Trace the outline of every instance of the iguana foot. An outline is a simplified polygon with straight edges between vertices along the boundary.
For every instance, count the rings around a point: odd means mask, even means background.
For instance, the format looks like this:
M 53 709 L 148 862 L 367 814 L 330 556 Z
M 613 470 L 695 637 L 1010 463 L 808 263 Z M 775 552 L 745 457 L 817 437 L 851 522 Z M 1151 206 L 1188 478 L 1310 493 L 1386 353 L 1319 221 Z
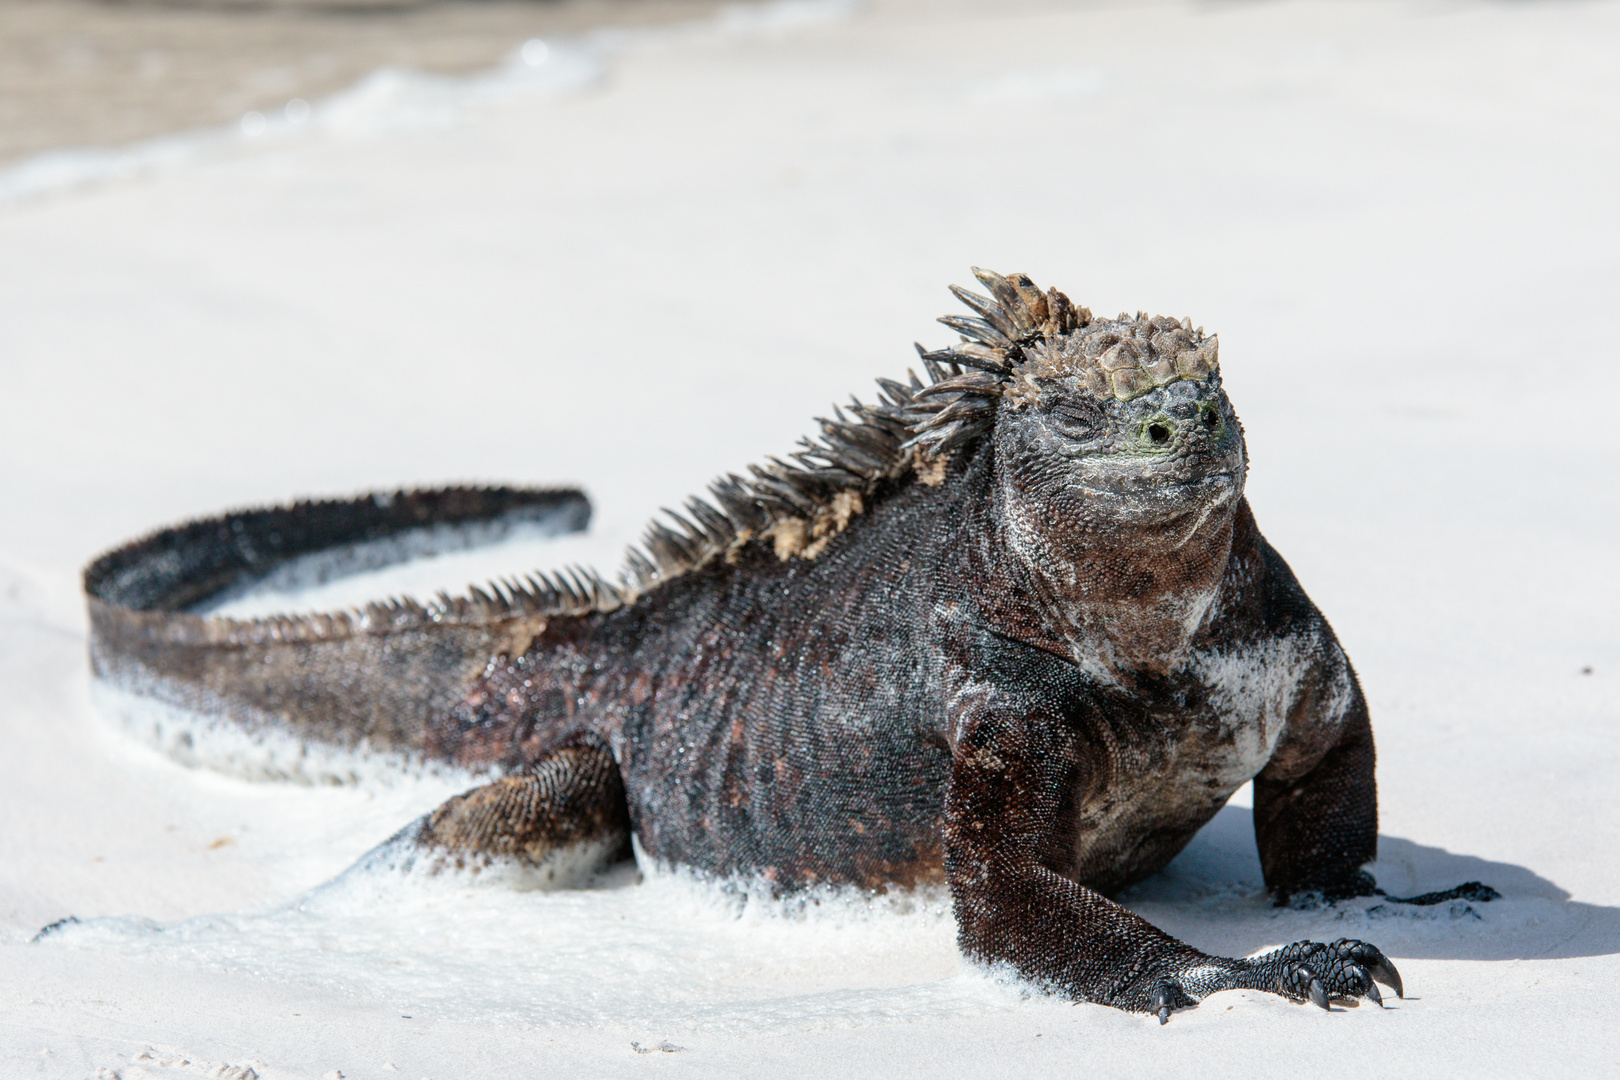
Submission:
M 1403 985 L 1397 969 L 1377 947 L 1361 941 L 1341 939 L 1328 944 L 1304 941 L 1247 960 L 1209 958 L 1191 963 L 1169 976 L 1161 977 L 1132 1000 L 1112 1003 L 1121 1007 L 1155 1014 L 1162 1025 L 1176 1009 L 1192 1006 L 1211 994 L 1228 989 L 1245 989 L 1271 992 L 1298 1002 L 1310 1002 L 1328 1010 L 1331 1003 L 1357 1004 L 1363 997 L 1382 1007 L 1383 1000 L 1377 984 L 1381 982 L 1403 997 Z
M 1404 898 L 1392 896 L 1379 886 L 1371 875 L 1361 870 L 1326 883 L 1313 885 L 1307 888 L 1276 889 L 1276 905 L 1309 910 L 1348 899 L 1376 896 L 1388 902 L 1418 906 L 1431 906 L 1458 900 L 1486 903 L 1500 898 L 1501 894 L 1493 888 L 1477 881 L 1468 882 L 1453 888 Z
M 1376 946 L 1360 941 L 1340 939 L 1330 944 L 1304 941 L 1241 962 L 1253 973 L 1250 988 L 1268 990 L 1297 1001 L 1308 1001 L 1328 1010 L 1330 1002 L 1353 1003 L 1364 997 L 1383 1007 L 1383 1002 L 1377 984 L 1381 982 L 1403 997 L 1403 987 L 1398 971 Z
M 521 774 L 505 777 L 455 796 L 408 826 L 361 861 L 362 865 L 387 866 L 436 874 L 455 871 L 512 879 L 519 888 L 561 887 L 630 854 L 630 823 L 625 789 L 616 764 L 607 748 L 595 739 L 584 737 L 555 746 Z
M 1326 880 L 1313 881 L 1310 885 L 1274 886 L 1273 891 L 1276 906 L 1285 906 L 1303 910 L 1312 910 L 1344 900 L 1367 896 L 1379 896 L 1383 894 L 1372 875 L 1364 871 L 1357 870 Z
M 1393 897 L 1380 889 L 1376 893 L 1390 902 L 1419 906 L 1431 906 L 1458 900 L 1474 902 L 1487 902 L 1500 899 L 1502 895 L 1493 888 L 1476 881 L 1472 881 L 1447 890 L 1432 892 L 1405 898 Z

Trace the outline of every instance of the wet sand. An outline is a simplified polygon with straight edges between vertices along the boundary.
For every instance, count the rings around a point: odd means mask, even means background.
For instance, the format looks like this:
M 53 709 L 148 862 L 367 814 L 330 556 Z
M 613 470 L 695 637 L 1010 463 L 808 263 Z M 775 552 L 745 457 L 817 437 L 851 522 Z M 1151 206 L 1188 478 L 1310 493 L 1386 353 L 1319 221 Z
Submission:
M 347 87 L 372 70 L 392 64 L 445 75 L 487 68 L 527 38 L 575 34 L 602 25 L 653 25 L 697 18 L 722 6 L 717 0 L 473 0 L 466 2 L 359 0 L 203 0 L 195 3 L 111 2 L 104 0 L 8 0 L 0 6 L 0 166 L 55 147 L 118 144 L 201 126 L 228 123 L 251 111 L 281 110 L 293 98 L 313 100 Z

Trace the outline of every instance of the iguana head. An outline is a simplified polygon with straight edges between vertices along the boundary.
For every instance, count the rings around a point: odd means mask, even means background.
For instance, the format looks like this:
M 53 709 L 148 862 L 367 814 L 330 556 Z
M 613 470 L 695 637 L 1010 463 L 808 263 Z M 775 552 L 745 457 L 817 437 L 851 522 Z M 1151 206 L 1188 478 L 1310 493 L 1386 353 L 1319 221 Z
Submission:
M 1029 527 L 1063 546 L 1095 546 L 1104 534 L 1145 550 L 1185 545 L 1198 530 L 1229 515 L 1243 486 L 1246 457 L 1241 431 L 1214 366 L 1214 338 L 1198 339 L 1195 332 L 1170 319 L 1139 318 L 1095 321 L 1060 336 L 1038 340 L 1025 348 L 1028 358 L 1017 365 L 994 428 L 997 466 L 1010 519 L 1025 518 Z M 1121 364 L 1110 371 L 1102 365 L 1117 357 Z
M 956 445 L 987 444 L 994 473 L 992 522 L 1000 543 L 994 554 L 1009 556 L 1043 600 L 1044 618 L 1068 640 L 1078 659 L 1106 654 L 1123 667 L 1162 668 L 1174 662 L 1201 623 L 1225 574 L 1247 462 L 1241 428 L 1220 383 L 1215 341 L 1184 320 L 1142 315 L 1097 320 L 1055 290 L 1042 293 L 1026 277 L 974 271 L 995 298 L 954 290 L 980 317 L 943 319 L 967 339 L 953 348 L 924 355 L 936 382 L 914 394 L 912 445 L 935 461 Z
M 1244 483 L 1246 455 L 1241 428 L 1220 383 L 1216 339 L 1184 320 L 1143 315 L 1098 320 L 1055 289 L 1042 293 L 1027 277 L 974 270 L 995 299 L 953 289 L 980 317 L 942 319 L 967 339 L 955 347 L 926 355 L 933 365 L 950 363 L 967 370 L 941 379 L 917 395 L 933 411 L 918 418 L 916 445 L 935 454 L 984 435 L 993 439 L 1007 506 L 1049 531 L 1082 539 L 1082 534 L 1162 533 L 1184 539 L 1219 507 L 1235 505 Z

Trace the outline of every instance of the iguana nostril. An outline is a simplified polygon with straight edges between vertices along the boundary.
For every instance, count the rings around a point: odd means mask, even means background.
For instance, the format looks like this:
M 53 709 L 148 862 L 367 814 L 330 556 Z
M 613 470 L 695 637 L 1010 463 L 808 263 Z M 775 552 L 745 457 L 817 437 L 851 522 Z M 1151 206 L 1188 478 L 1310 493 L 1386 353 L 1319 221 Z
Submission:
M 1212 409 L 1205 411 L 1201 419 L 1202 425 L 1208 430 L 1212 431 L 1218 426 L 1219 420 L 1217 413 Z
M 1168 427 L 1162 424 L 1155 423 L 1148 427 L 1148 434 L 1151 440 L 1156 444 L 1163 444 L 1169 441 L 1171 433 Z

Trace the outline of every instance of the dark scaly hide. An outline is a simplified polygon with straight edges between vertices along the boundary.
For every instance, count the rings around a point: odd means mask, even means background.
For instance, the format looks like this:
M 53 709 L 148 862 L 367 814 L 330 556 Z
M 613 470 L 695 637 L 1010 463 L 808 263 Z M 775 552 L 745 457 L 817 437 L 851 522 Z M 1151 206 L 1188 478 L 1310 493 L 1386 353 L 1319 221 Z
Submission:
M 358 740 L 497 778 L 417 826 L 424 846 L 498 854 L 558 831 L 555 791 L 598 833 L 622 811 L 649 859 L 728 881 L 763 882 L 781 893 L 827 884 L 876 890 L 948 882 L 964 952 L 1072 997 L 1161 1014 L 1217 989 L 1246 985 L 1313 1000 L 1374 993 L 1394 972 L 1372 946 L 1336 942 L 1249 961 L 1212 957 L 1167 936 L 1105 897 L 1164 866 L 1242 783 L 1256 779 L 1256 826 L 1267 883 L 1278 896 L 1365 894 L 1377 835 L 1372 736 L 1357 680 L 1329 627 L 1257 529 L 1242 492 L 1247 463 L 1240 426 L 1220 385 L 1214 342 L 1184 320 L 1141 316 L 1102 320 L 1021 276 L 975 271 L 991 296 L 956 291 L 975 317 L 945 319 L 964 340 L 921 359 L 929 380 L 880 381 L 880 401 L 839 410 L 794 455 L 728 478 L 651 529 L 617 583 L 584 572 L 503 585 L 431 606 L 404 601 L 356 616 L 232 623 L 174 615 L 220 580 L 179 566 L 167 591 L 118 590 L 111 567 L 149 565 L 153 551 L 121 549 L 91 566 L 92 650 L 103 678 L 136 669 L 166 685 L 202 686 L 225 713 L 350 746 Z M 223 533 L 193 543 L 175 530 L 146 542 L 158 552 L 234 544 L 230 518 L 190 528 Z M 384 687 L 391 707 L 425 701 L 393 721 L 336 698 Z M 529 495 L 559 510 L 577 494 Z M 588 768 L 577 783 L 530 780 Z M 610 756 L 624 792 L 597 775 Z
M 585 734 L 562 742 L 531 767 L 452 798 L 405 831 L 414 846 L 438 856 L 433 870 L 477 871 L 502 863 L 515 863 L 530 874 L 549 871 L 558 854 L 592 844 L 604 848 L 595 856 L 614 861 L 631 857 L 630 824 L 622 777 L 609 749 L 599 738 Z
M 493 655 L 522 648 L 551 612 L 592 610 L 595 600 L 577 578 L 539 578 L 524 592 L 492 588 L 423 603 L 407 598 L 381 600 L 350 611 L 241 620 L 206 616 L 210 604 L 314 561 L 316 577 L 386 565 L 466 536 L 493 538 L 521 525 L 556 534 L 584 529 L 591 510 L 583 494 L 572 489 L 446 488 L 244 510 L 164 529 L 102 555 L 85 572 L 92 672 L 100 684 L 141 695 L 199 718 L 202 726 L 165 727 L 142 708 L 130 722 L 181 760 L 238 766 L 208 759 L 196 746 L 213 729 L 245 729 L 257 736 L 287 735 L 313 747 L 377 751 L 419 759 L 423 731 L 457 702 Z M 348 773 L 321 771 L 314 758 L 296 752 L 277 766 L 243 768 L 251 774 L 306 780 L 345 779 Z
M 980 319 L 941 318 L 969 335 L 959 346 L 930 353 L 917 347 L 930 382 L 879 380 L 879 401 L 871 406 L 853 398 L 792 454 L 714 481 L 708 501 L 697 496 L 648 526 L 642 545 L 631 549 L 616 581 L 586 567 L 531 573 L 423 601 L 404 595 L 345 611 L 242 619 L 207 617 L 206 608 L 296 561 L 436 527 L 506 526 L 545 518 L 557 533 L 583 530 L 591 512 L 584 495 L 573 489 L 455 488 L 396 492 L 244 510 L 163 529 L 100 556 L 85 571 L 93 672 L 103 681 L 169 703 L 214 722 L 263 731 L 286 730 L 302 741 L 421 758 L 424 732 L 458 699 L 469 678 L 494 655 L 516 652 L 551 619 L 617 610 L 660 584 L 762 541 L 783 558 L 814 557 L 872 501 L 915 472 L 930 484 L 943 477 L 949 453 L 987 431 L 1003 394 L 1018 398 L 1038 370 L 1051 370 L 1053 336 L 1072 334 L 1068 362 L 1097 383 L 1103 354 L 1162 360 L 1193 351 L 1192 370 L 1207 378 L 1215 341 L 1173 320 L 1120 319 L 1095 323 L 1056 289 L 1043 294 L 1023 276 L 974 271 L 1000 301 L 952 287 Z M 194 760 L 191 732 L 156 736 L 182 760 Z M 295 771 L 290 779 L 331 779 Z

